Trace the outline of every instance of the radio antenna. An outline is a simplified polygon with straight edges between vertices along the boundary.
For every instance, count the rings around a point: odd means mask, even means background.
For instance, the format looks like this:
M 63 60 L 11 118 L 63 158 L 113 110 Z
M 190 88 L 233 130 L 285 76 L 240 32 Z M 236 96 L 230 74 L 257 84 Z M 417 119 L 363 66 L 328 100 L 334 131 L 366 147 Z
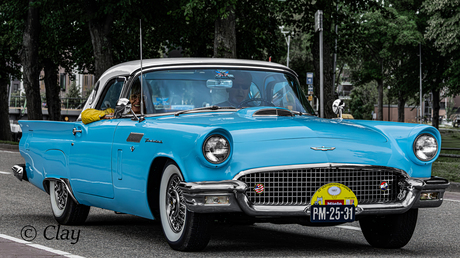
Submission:
M 142 59 L 142 28 L 141 19 L 139 19 L 140 25 L 140 69 L 141 73 L 140 77 L 141 93 L 140 106 L 141 104 L 141 115 L 139 121 L 140 122 L 144 120 L 144 110 L 143 91 L 143 73 L 142 66 L 143 68 Z

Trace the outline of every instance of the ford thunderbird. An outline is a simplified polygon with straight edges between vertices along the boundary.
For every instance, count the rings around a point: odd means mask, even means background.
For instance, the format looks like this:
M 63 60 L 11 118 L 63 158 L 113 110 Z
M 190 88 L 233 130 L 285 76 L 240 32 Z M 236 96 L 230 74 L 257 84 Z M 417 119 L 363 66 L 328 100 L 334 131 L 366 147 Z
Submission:
M 219 59 L 165 58 L 122 63 L 107 70 L 97 82 L 83 109 L 106 112 L 90 122 L 85 122 L 84 111 L 76 122 L 35 121 L 19 121 L 23 133 L 19 147 L 26 163 L 13 166 L 14 175 L 19 179 L 27 181 L 49 194 L 52 213 L 59 224 L 69 225 L 84 223 L 92 206 L 160 221 L 167 243 L 177 251 L 202 251 L 208 244 L 213 223 L 221 218 L 246 223 L 293 223 L 305 226 L 331 226 L 358 221 L 364 235 L 370 245 L 381 248 L 401 248 L 409 242 L 416 226 L 419 209 L 440 207 L 449 181 L 431 175 L 432 164 L 440 154 L 441 138 L 437 129 L 428 125 L 377 121 L 349 120 L 341 118 L 343 103 L 338 99 L 332 106 L 339 116 L 333 120 L 318 117 L 301 90 L 297 75 L 293 70 L 276 63 L 249 60 Z

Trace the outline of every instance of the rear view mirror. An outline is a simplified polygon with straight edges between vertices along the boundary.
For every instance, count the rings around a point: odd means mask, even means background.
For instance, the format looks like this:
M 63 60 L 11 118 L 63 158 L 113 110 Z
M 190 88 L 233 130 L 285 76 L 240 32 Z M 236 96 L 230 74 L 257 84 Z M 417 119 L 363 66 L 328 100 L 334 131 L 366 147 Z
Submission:
M 215 89 L 223 89 L 232 88 L 233 82 L 232 80 L 211 79 L 210 79 L 208 81 L 207 79 L 206 85 L 208 88 Z
M 345 106 L 345 104 L 342 100 L 338 99 L 336 99 L 333 103 L 332 107 L 333 111 L 335 114 L 339 114 L 339 119 L 342 119 L 342 113 Z
M 127 98 L 120 98 L 117 103 L 115 110 L 115 115 L 114 113 L 115 118 L 119 118 L 123 116 L 121 115 L 125 115 L 131 112 L 131 104 Z

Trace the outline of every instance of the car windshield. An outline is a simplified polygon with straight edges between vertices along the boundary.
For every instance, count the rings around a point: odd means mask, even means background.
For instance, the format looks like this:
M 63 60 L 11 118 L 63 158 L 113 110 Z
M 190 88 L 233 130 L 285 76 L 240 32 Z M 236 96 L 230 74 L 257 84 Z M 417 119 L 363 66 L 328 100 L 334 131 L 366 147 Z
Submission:
M 291 111 L 314 114 L 314 112 L 301 91 L 296 78 L 292 75 L 278 72 L 268 71 L 240 70 L 230 69 L 186 69 L 182 70 L 167 70 L 148 72 L 143 74 L 144 101 L 146 114 L 175 112 L 213 106 L 224 107 L 241 108 L 262 106 L 287 108 Z M 136 90 L 130 89 L 131 94 Z M 134 86 L 140 83 L 133 83 Z

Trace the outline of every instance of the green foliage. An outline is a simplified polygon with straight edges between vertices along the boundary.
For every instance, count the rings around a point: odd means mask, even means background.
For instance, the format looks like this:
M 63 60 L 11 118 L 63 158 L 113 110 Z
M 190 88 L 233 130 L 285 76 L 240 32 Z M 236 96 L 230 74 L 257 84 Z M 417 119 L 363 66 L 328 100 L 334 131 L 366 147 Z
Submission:
M 19 78 L 21 74 L 20 67 L 20 60 L 19 55 L 22 42 L 22 31 L 20 30 L 23 22 L 18 14 L 25 7 L 20 3 L 6 1 L 1 3 L 0 4 L 0 81 L 9 81 L 11 77 Z
M 67 92 L 65 97 L 68 98 L 81 98 L 80 91 L 80 86 L 76 85 L 76 83 L 74 80 L 70 85 Z
M 349 103 L 352 114 L 355 119 L 359 119 L 372 120 L 372 113 L 374 110 L 374 106 L 377 101 L 377 88 L 375 82 L 364 84 L 360 86 L 355 86 L 352 91 L 350 95 L 351 99 Z
M 447 98 L 449 99 L 446 104 L 446 111 L 447 121 L 451 121 L 453 117 L 453 116 L 457 111 L 460 108 L 456 107 L 455 108 L 455 103 L 453 99 L 454 98 Z
M 444 54 L 448 54 L 458 50 L 460 41 L 460 0 L 426 0 L 423 4 L 424 9 L 430 17 L 428 21 L 428 25 L 425 37 L 430 40 L 433 40 L 435 47 L 439 49 Z

